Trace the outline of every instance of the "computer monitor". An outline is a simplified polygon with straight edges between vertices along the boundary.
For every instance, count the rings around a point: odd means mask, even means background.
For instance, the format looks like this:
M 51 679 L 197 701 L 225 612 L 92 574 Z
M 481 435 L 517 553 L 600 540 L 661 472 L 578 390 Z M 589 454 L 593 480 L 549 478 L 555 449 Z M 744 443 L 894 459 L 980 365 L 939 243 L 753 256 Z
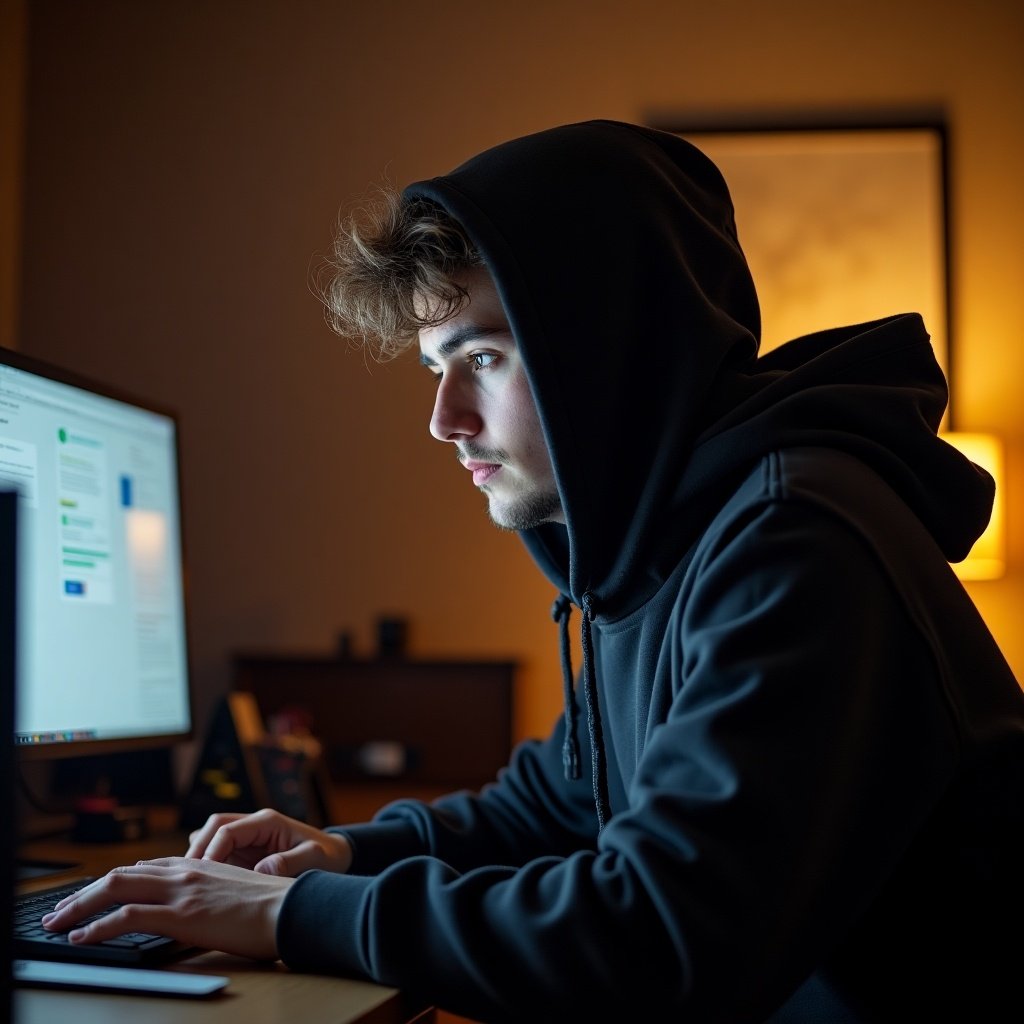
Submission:
M 18 669 L 14 739 L 19 759 L 59 758 L 173 745 L 192 736 L 178 460 L 178 425 L 175 413 L 17 352 L 0 348 L 0 486 L 18 491 Z

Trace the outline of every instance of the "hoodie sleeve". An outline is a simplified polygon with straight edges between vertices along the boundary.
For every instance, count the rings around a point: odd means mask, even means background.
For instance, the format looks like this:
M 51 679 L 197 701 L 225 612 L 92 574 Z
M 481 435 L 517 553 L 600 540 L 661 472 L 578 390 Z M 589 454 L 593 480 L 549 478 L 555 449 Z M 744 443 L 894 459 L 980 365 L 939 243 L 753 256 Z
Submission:
M 671 703 L 642 753 L 626 807 L 609 821 L 596 846 L 518 861 L 532 849 L 519 828 L 456 814 L 457 827 L 502 836 L 510 861 L 464 870 L 451 862 L 427 815 L 396 809 L 417 853 L 368 877 L 306 872 L 290 889 L 277 924 L 280 956 L 291 967 L 361 976 L 421 994 L 437 1006 L 484 1021 L 678 1018 L 690 1022 L 763 1019 L 836 947 L 889 879 L 955 768 L 956 742 L 931 656 L 867 544 L 829 515 L 797 503 L 782 503 L 752 512 L 694 561 L 692 590 L 674 626 L 675 665 Z M 564 847 L 570 830 L 562 830 L 554 850 Z
M 352 845 L 353 859 L 349 874 L 375 875 L 401 859 L 422 855 L 438 858 L 461 872 L 489 864 L 523 865 L 536 857 L 573 851 L 596 844 L 597 828 L 589 781 L 565 781 L 562 765 L 564 719 L 560 718 L 547 741 L 525 741 L 515 748 L 508 767 L 502 770 L 496 782 L 483 788 L 479 794 L 467 791 L 454 793 L 428 803 L 415 800 L 399 800 L 380 810 L 369 823 L 330 827 L 327 831 L 344 835 Z

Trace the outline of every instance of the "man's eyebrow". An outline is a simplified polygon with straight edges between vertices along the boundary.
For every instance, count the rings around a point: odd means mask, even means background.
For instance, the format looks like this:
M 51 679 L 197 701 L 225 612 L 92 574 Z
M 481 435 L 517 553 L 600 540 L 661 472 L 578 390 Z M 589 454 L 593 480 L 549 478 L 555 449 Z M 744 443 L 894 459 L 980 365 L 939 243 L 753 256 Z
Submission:
M 505 327 L 491 327 L 470 323 L 466 323 L 454 328 L 451 332 L 440 344 L 437 349 L 438 355 L 445 358 L 449 357 L 461 347 L 472 341 L 486 338 L 507 331 Z M 421 352 L 420 363 L 426 366 L 437 366 L 436 359 Z

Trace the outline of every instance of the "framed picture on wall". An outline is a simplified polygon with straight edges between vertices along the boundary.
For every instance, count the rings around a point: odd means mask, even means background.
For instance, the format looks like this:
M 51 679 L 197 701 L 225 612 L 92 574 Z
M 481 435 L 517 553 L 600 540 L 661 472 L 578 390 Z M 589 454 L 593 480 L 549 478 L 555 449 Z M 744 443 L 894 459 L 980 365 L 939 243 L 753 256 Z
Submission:
M 738 233 L 761 299 L 764 352 L 793 337 L 822 329 L 871 320 L 901 312 L 921 312 L 948 381 L 951 369 L 947 175 L 947 133 L 944 121 L 937 117 L 915 122 L 902 119 L 887 123 L 771 122 L 767 124 L 661 121 L 654 126 L 682 135 L 703 150 L 722 170 L 733 197 Z

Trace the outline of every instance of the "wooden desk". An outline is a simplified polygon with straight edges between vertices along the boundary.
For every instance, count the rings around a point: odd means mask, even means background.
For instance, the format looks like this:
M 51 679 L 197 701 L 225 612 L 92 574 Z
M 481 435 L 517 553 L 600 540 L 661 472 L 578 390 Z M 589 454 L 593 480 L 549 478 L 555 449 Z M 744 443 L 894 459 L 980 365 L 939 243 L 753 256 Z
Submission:
M 266 964 L 211 951 L 161 969 L 229 976 L 230 984 L 222 994 L 206 999 L 197 999 L 20 988 L 14 994 L 14 1024 L 50 1024 L 66 1020 L 84 1024 L 296 1024 L 432 1024 L 436 1019 L 433 1009 L 415 1004 L 398 990 L 358 980 L 290 972 L 282 963 Z M 115 865 L 184 852 L 185 837 L 166 832 L 131 844 L 96 845 L 47 840 L 24 845 L 21 856 L 50 860 L 79 861 L 79 867 L 59 875 L 20 883 L 21 890 L 45 888 L 78 876 L 101 874 Z

